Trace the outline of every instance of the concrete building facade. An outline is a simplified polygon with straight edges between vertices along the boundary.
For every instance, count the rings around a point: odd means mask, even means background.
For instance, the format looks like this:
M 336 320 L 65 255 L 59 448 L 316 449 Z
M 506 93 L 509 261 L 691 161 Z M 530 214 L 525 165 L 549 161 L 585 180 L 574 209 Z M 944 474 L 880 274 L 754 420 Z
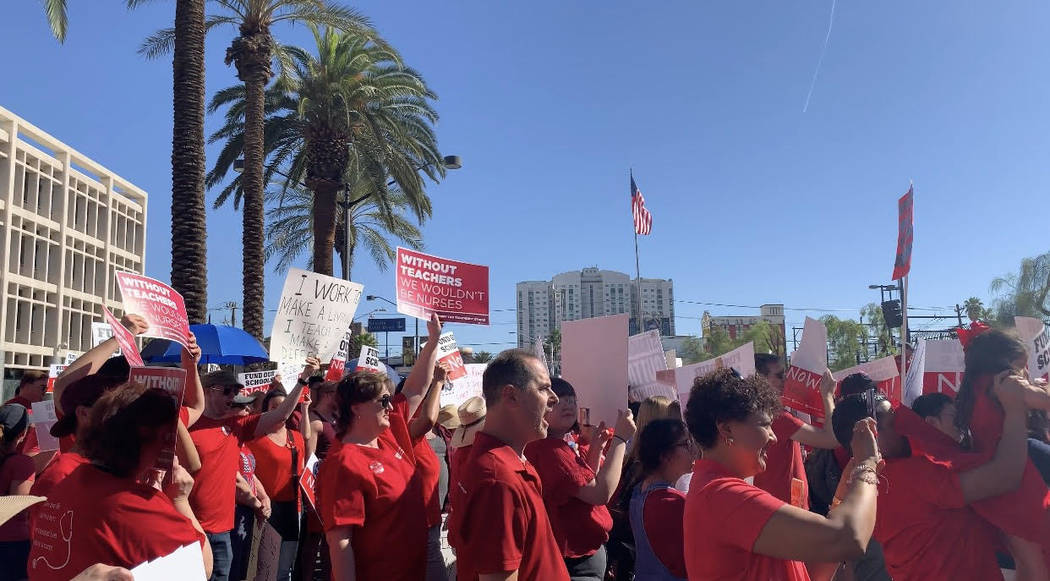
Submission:
M 786 332 L 784 310 L 784 304 L 765 304 L 760 306 L 760 315 L 711 316 L 709 312 L 705 311 L 701 320 L 701 328 L 705 337 L 709 332 L 711 328 L 718 327 L 726 331 L 730 338 L 735 340 L 759 321 L 766 321 L 771 325 L 780 329 L 780 337 L 784 337 Z
M 102 320 L 103 303 L 119 316 L 121 301 L 114 277 L 116 271 L 144 272 L 147 196 L 143 190 L 0 106 L 0 354 L 0 364 L 6 377 L 12 377 L 27 369 L 46 369 L 54 357 L 92 348 L 91 322 Z

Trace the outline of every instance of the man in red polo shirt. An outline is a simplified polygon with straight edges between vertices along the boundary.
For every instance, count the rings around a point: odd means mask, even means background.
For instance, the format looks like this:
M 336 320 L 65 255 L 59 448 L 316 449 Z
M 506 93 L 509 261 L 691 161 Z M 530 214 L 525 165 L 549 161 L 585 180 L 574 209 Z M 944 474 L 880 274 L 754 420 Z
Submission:
M 16 389 L 15 396 L 3 404 L 16 403 L 24 407 L 32 415 L 32 403 L 41 402 L 47 387 L 48 376 L 46 372 L 30 370 L 24 372 Z M 23 440 L 17 447 L 16 452 L 30 456 L 36 456 L 40 451 L 35 429 L 31 427 Z
M 484 581 L 510 579 L 556 581 L 569 581 L 568 573 L 552 531 L 543 501 L 539 476 L 523 455 L 525 445 L 546 436 L 547 424 L 544 417 L 559 400 L 552 390 L 549 375 L 543 363 L 528 351 L 514 349 L 504 352 L 490 362 L 483 376 L 483 388 L 487 409 L 486 426 L 476 436 L 453 494 L 457 496 L 456 509 L 452 514 L 454 535 L 453 544 L 457 551 L 459 580 L 468 581 Z
M 754 485 L 768 492 L 780 500 L 800 508 L 809 510 L 809 491 L 800 444 L 823 449 L 834 449 L 840 447 L 828 420 L 823 429 L 808 424 L 783 409 L 773 420 L 772 429 L 778 440 L 767 449 L 766 470 L 754 476 Z M 755 354 L 756 373 L 761 376 L 779 393 L 783 394 L 785 367 L 779 357 L 771 354 Z M 834 410 L 834 391 L 836 383 L 828 370 L 821 383 L 820 389 L 824 406 L 825 418 L 830 418 Z
M 205 406 L 204 413 L 190 429 L 190 434 L 199 454 L 202 469 L 193 474 L 195 482 L 189 499 L 191 506 L 207 536 L 213 552 L 213 572 L 210 581 L 227 581 L 230 571 L 232 552 L 230 533 L 233 527 L 236 502 L 236 476 L 239 471 L 241 445 L 248 441 L 268 434 L 279 424 L 286 421 L 298 403 L 308 378 L 321 367 L 315 358 L 308 358 L 306 366 L 295 387 L 278 407 L 266 413 L 247 416 L 233 415 L 231 407 L 233 400 L 243 387 L 233 373 L 226 371 L 216 371 L 204 377 Z

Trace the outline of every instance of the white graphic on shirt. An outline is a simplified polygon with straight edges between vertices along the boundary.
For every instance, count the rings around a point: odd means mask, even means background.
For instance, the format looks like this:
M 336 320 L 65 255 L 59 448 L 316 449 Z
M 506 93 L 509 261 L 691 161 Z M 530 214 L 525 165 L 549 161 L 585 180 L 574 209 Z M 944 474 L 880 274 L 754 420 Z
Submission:
M 70 563 L 71 555 L 71 543 L 73 523 L 73 511 L 71 510 L 65 512 L 59 520 L 59 527 L 63 541 L 65 541 L 66 551 L 66 557 L 64 562 L 59 565 L 54 565 L 44 556 L 40 556 L 33 560 L 32 566 L 35 570 L 38 566 L 39 561 L 43 561 L 46 566 L 52 570 L 60 570 Z M 45 531 L 38 528 L 35 532 L 33 544 L 53 553 L 56 547 L 47 542 L 49 531 Z M 41 514 L 39 518 L 45 518 L 45 514 Z M 60 504 L 54 504 L 53 507 L 60 507 Z M 56 542 L 57 539 L 50 539 Z
M 377 474 L 381 474 L 385 471 L 385 467 L 383 465 L 380 461 L 374 461 L 369 464 L 369 469 L 373 471 L 373 473 Z

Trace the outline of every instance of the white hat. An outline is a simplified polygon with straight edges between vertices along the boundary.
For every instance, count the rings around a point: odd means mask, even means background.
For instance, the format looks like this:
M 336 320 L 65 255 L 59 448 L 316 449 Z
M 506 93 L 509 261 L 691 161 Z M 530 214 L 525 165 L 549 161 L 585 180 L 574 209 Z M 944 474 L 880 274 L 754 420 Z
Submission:
M 46 500 L 47 497 L 26 495 L 6 495 L 0 497 L 0 526 L 7 521 L 24 510 L 33 505 Z
M 451 447 L 456 448 L 472 445 L 477 432 L 483 428 L 486 414 L 486 408 L 484 399 L 475 395 L 460 405 L 457 411 L 460 425 L 454 432 L 451 441 Z

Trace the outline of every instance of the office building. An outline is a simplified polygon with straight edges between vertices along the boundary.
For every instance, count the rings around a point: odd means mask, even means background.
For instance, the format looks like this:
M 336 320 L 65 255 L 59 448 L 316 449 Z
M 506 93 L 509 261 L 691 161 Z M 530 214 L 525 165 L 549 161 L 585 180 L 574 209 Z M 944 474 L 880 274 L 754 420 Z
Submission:
M 705 338 L 712 328 L 718 327 L 724 330 L 732 340 L 735 340 L 760 321 L 765 321 L 779 329 L 780 337 L 785 337 L 785 320 L 783 304 L 765 304 L 760 306 L 760 313 L 756 315 L 745 315 L 711 316 L 709 312 L 704 312 L 701 321 L 701 328 Z

